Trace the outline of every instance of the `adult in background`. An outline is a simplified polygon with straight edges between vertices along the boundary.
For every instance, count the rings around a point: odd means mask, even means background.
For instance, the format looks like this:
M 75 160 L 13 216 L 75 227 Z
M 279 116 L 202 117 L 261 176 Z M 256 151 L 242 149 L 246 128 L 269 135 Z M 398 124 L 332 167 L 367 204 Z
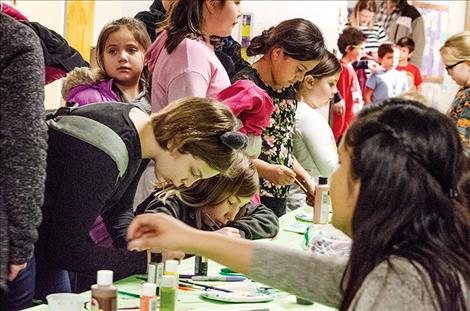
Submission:
M 34 244 L 37 238 L 37 228 L 41 221 L 41 206 L 43 202 L 44 185 L 46 164 L 47 134 L 44 115 L 44 59 L 39 39 L 31 29 L 3 13 L 0 14 L 0 173 L 0 309 L 9 311 L 23 309 L 30 306 L 34 293 L 34 283 L 35 265 L 32 257 Z
M 410 61 L 419 67 L 421 66 L 425 42 L 424 21 L 422 16 L 416 8 L 408 3 L 407 0 L 386 0 L 381 3 L 376 19 L 383 26 L 387 33 L 389 39 L 396 43 L 401 38 L 407 36 L 412 38 L 415 43 L 415 51 Z

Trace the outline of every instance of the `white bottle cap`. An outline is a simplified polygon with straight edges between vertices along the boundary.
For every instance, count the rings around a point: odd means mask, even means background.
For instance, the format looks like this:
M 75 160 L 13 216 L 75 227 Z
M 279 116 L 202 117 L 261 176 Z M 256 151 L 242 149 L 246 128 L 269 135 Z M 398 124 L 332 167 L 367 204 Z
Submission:
M 167 260 L 165 263 L 165 272 L 168 273 L 175 273 L 175 275 L 178 271 L 178 265 L 179 265 L 178 261 L 174 260 Z
M 156 284 L 150 283 L 144 283 L 142 286 L 142 296 L 144 296 L 151 297 L 156 296 L 156 291 L 157 287 Z
M 172 275 L 164 275 L 162 278 L 161 288 L 162 287 L 177 287 L 176 276 Z
M 113 284 L 113 271 L 109 270 L 99 270 L 97 273 L 97 284 L 100 286 L 109 286 Z

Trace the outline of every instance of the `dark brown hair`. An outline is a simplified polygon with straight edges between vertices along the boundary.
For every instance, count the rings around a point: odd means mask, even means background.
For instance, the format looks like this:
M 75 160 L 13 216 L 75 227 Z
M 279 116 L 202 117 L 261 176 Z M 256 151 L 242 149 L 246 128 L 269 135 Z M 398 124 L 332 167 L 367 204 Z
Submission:
M 383 58 L 386 54 L 390 53 L 394 53 L 394 44 L 392 43 L 384 43 L 380 45 L 378 49 L 377 54 L 379 58 Z
M 186 38 L 197 40 L 202 38 L 203 7 L 205 0 L 174 0 L 171 4 L 166 18 L 159 27 L 159 31 L 165 30 L 168 32 L 168 36 L 165 42 L 165 48 L 170 55 L 182 41 Z M 226 0 L 220 0 L 222 7 L 225 5 Z
M 409 52 L 410 53 L 414 51 L 415 47 L 415 43 L 413 39 L 409 37 L 406 36 L 401 38 L 397 41 L 396 45 L 400 47 L 404 47 L 408 48 Z
M 359 45 L 366 41 L 367 37 L 361 31 L 356 28 L 352 27 L 346 27 L 340 35 L 338 39 L 337 43 L 339 50 L 344 55 L 346 51 L 346 47 L 354 45 Z
M 321 31 L 314 24 L 307 20 L 299 18 L 287 20 L 282 22 L 276 26 L 262 32 L 262 35 L 254 37 L 251 41 L 247 51 L 248 56 L 262 55 L 269 53 L 273 49 L 278 47 L 283 49 L 284 54 L 300 61 L 316 60 L 321 58 L 325 50 L 323 37 Z
M 307 76 L 311 76 L 317 79 L 321 79 L 325 77 L 331 76 L 338 73 L 342 71 L 341 63 L 334 54 L 326 50 L 318 65 L 304 75 Z

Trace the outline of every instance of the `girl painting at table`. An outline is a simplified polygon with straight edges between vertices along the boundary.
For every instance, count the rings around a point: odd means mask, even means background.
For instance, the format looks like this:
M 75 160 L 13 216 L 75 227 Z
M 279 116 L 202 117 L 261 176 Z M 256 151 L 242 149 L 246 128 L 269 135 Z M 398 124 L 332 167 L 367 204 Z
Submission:
M 249 201 L 257 191 L 259 186 L 258 175 L 254 166 L 248 159 L 244 160 L 237 164 L 237 175 L 231 178 L 222 176 L 217 176 L 196 182 L 190 187 L 175 191 L 169 191 L 162 196 L 153 194 L 138 206 L 135 214 L 150 213 L 165 213 L 184 222 L 192 227 L 208 231 L 212 230 L 247 239 L 271 238 L 279 232 L 279 224 L 276 215 L 268 208 L 261 204 L 254 204 Z
M 50 128 L 49 132 L 45 200 L 42 207 L 43 221 L 39 229 L 39 239 L 36 245 L 36 257 L 38 264 L 37 294 L 42 297 L 52 292 L 66 292 L 71 290 L 65 269 L 95 279 L 97 269 L 112 269 L 117 279 L 146 271 L 146 255 L 127 251 L 126 231 L 128 225 L 134 216 L 132 207 L 133 199 L 140 175 L 150 160 L 155 161 L 155 173 L 158 184 L 190 187 L 197 180 L 212 177 L 220 173 L 231 174 L 231 166 L 242 157 L 242 152 L 238 150 L 246 144 L 246 137 L 235 130 L 237 123 L 229 108 L 217 101 L 199 98 L 186 98 L 173 103 L 159 113 L 150 116 L 134 105 L 114 103 L 102 103 L 76 108 L 71 114 L 86 117 L 106 125 L 118 135 L 127 148 L 128 162 L 126 171 L 120 176 L 116 163 L 105 151 L 63 132 Z M 91 240 L 88 233 L 97 216 L 101 216 L 113 241 L 112 248 L 101 247 Z
M 337 91 L 336 85 L 338 81 L 342 68 L 339 61 L 333 53 L 326 51 L 320 63 L 312 70 L 307 73 L 297 89 L 297 96 L 299 101 L 295 116 L 294 149 L 294 156 L 301 165 L 312 177 L 316 179 L 321 176 L 330 178 L 329 177 L 338 164 L 338 154 L 333 133 L 326 119 L 317 109 L 327 106 Z M 290 210 L 305 206 L 306 196 L 299 186 L 294 184 L 290 189 L 287 203 Z
M 286 199 L 290 184 L 294 182 L 296 177 L 313 195 L 315 183 L 308 173 L 302 168 L 293 155 L 292 137 L 294 128 L 297 103 L 293 86 L 297 81 L 302 81 L 305 73 L 313 69 L 318 63 L 325 49 L 322 35 L 319 29 L 312 23 L 304 19 L 298 18 L 284 21 L 252 39 L 247 50 L 249 56 L 263 55 L 251 66 L 245 68 L 235 75 L 231 80 L 251 80 L 259 87 L 265 90 L 274 101 L 274 110 L 271 116 L 270 126 L 262 132 L 262 148 L 260 158 L 253 160 L 260 176 L 260 188 L 261 202 L 274 211 L 278 217 L 286 213 Z
M 350 236 L 353 241 L 350 258 L 320 256 L 267 243 L 257 243 L 193 229 L 165 215 L 139 215 L 130 226 L 128 236 L 130 249 L 162 248 L 172 250 L 189 250 L 195 254 L 208 257 L 257 281 L 292 293 L 303 298 L 347 310 L 468 310 L 470 306 L 470 216 L 461 186 L 465 159 L 461 142 L 454 124 L 448 117 L 417 102 L 400 99 L 391 99 L 364 109 L 350 126 L 339 146 L 340 165 L 332 175 L 330 192 L 333 209 L 333 225 Z

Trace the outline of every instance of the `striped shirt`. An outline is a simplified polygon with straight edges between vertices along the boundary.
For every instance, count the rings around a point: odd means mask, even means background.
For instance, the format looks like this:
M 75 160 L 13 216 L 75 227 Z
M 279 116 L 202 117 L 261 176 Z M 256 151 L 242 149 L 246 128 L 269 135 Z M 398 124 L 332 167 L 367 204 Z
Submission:
M 376 53 L 379 46 L 388 40 L 388 38 L 384 29 L 380 24 L 375 23 L 370 31 L 368 25 L 359 26 L 355 27 L 360 30 L 367 38 L 364 44 L 364 51 L 367 55 L 371 51 L 373 55 Z M 345 26 L 352 26 L 349 22 Z

